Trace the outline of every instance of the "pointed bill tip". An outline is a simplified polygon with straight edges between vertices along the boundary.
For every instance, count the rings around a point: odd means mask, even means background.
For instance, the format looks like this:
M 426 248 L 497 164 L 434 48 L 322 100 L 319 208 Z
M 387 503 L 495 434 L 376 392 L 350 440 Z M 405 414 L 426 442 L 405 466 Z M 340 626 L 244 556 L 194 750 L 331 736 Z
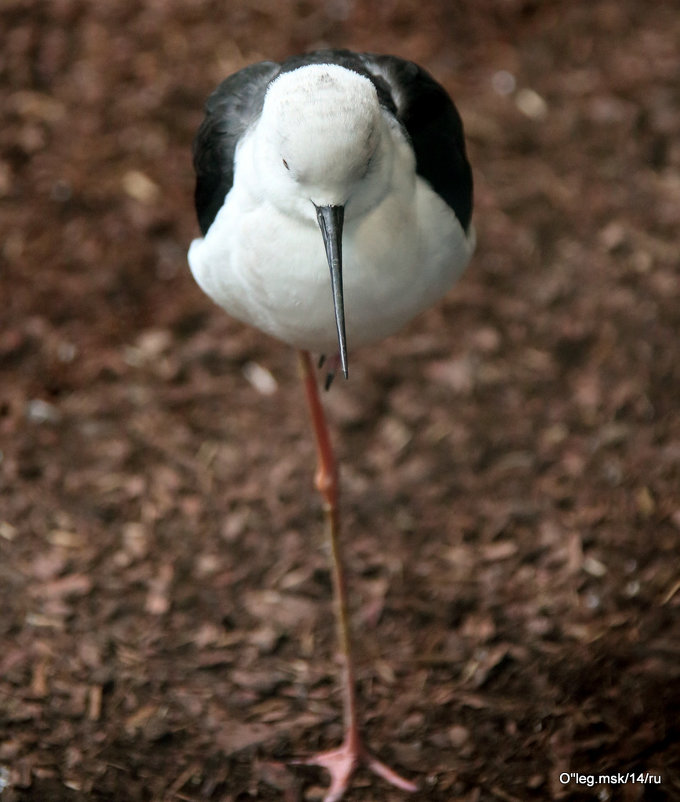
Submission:
M 341 362 L 341 366 L 344 378 L 348 380 L 348 361 L 346 349 L 341 346 L 340 354 Z

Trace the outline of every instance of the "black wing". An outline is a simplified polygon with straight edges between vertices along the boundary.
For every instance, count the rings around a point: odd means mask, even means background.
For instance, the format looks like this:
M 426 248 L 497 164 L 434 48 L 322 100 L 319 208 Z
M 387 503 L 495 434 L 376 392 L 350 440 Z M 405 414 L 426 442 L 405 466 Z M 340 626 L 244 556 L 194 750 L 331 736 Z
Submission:
M 260 62 L 245 68 L 224 80 L 210 96 L 205 105 L 205 117 L 196 135 L 193 146 L 193 163 L 196 174 L 195 203 L 199 225 L 203 236 L 207 233 L 233 184 L 234 156 L 237 143 L 250 125 L 261 112 L 267 86 L 280 70 L 280 65 L 273 62 Z
M 423 69 L 414 63 L 391 55 L 361 54 L 361 59 L 375 80 L 387 82 L 396 107 L 396 115 L 409 136 L 416 158 L 416 172 L 429 183 L 437 194 L 452 208 L 464 230 L 468 230 L 472 214 L 473 192 L 472 172 L 467 158 L 461 117 L 446 90 Z

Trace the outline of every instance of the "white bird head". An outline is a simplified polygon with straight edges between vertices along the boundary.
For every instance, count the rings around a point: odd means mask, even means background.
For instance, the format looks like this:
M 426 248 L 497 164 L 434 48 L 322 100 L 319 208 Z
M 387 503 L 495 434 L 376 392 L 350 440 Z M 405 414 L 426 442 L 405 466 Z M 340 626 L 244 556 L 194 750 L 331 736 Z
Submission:
M 376 88 L 368 78 L 338 65 L 314 64 L 284 73 L 272 82 L 266 94 L 258 131 L 267 160 L 276 160 L 277 171 L 288 183 L 288 191 L 318 205 L 344 205 L 366 175 L 380 143 L 382 119 Z
M 287 214 L 317 222 L 321 230 L 330 270 L 339 347 L 343 371 L 347 376 L 347 362 L 342 281 L 342 230 L 347 208 L 347 218 L 360 216 L 378 203 L 387 191 L 390 166 L 389 151 L 390 137 L 385 135 L 387 124 L 382 113 L 376 89 L 371 80 L 353 71 L 335 64 L 312 64 L 281 74 L 269 86 L 255 132 L 255 154 L 262 186 L 271 202 Z

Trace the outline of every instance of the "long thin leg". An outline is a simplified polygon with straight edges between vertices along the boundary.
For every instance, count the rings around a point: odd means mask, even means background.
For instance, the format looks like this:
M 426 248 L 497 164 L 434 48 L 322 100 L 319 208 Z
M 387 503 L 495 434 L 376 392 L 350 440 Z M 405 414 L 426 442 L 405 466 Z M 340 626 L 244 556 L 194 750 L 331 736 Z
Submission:
M 306 396 L 314 431 L 317 448 L 317 470 L 314 483 L 322 497 L 326 522 L 326 531 L 331 554 L 331 565 L 338 641 L 342 663 L 342 676 L 344 720 L 346 733 L 353 744 L 358 744 L 357 706 L 348 610 L 347 586 L 343 562 L 341 558 L 339 540 L 339 483 L 337 466 L 310 356 L 307 351 L 300 351 L 299 356 Z
M 343 711 L 345 735 L 341 747 L 320 754 L 302 762 L 307 764 L 320 765 L 327 769 L 331 776 L 331 785 L 323 802 L 337 802 L 347 790 L 352 774 L 360 763 L 364 763 L 367 767 L 394 785 L 406 791 L 417 791 L 417 786 L 401 777 L 367 751 L 362 743 L 358 724 L 356 686 L 354 672 L 348 610 L 347 587 L 339 540 L 339 483 L 338 472 L 311 358 L 307 351 L 299 351 L 298 356 L 317 447 L 317 468 L 315 484 L 323 499 L 328 542 L 330 547 L 337 630 L 342 668 Z

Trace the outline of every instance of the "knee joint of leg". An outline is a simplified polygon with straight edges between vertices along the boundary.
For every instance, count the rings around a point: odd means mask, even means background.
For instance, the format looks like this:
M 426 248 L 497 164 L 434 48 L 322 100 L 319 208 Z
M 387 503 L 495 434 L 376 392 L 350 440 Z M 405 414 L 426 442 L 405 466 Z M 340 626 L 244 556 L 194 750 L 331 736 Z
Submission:
M 316 472 L 315 481 L 315 486 L 319 493 L 330 503 L 334 503 L 337 495 L 337 475 L 335 471 L 320 470 Z

